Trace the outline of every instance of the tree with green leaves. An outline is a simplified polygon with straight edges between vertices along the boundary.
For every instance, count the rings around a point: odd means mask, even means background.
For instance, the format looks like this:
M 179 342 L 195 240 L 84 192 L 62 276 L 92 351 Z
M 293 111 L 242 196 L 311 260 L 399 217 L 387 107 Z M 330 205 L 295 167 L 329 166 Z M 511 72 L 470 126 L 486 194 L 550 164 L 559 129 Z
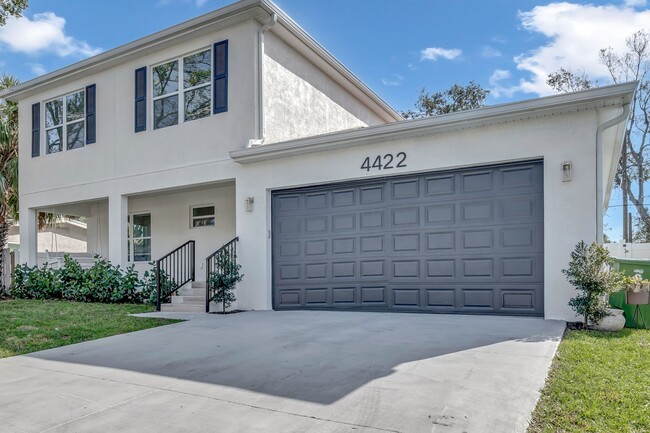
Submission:
M 227 310 L 236 300 L 234 292 L 236 284 L 242 280 L 244 275 L 241 272 L 241 266 L 237 262 L 235 254 L 225 250 L 223 250 L 214 257 L 214 270 L 210 275 L 207 283 L 212 294 L 212 301 L 222 304 L 222 308 L 223 314 L 226 314 Z
M 430 94 L 423 88 L 415 105 L 416 111 L 410 110 L 401 113 L 404 118 L 409 119 L 421 118 L 451 113 L 454 112 L 479 108 L 483 106 L 490 91 L 483 88 L 472 80 L 466 85 L 454 84 L 448 89 Z
M 22 12 L 27 8 L 28 4 L 28 0 L 0 0 L 0 26 L 5 24 L 7 19 L 12 16 L 17 18 L 22 16 Z
M 18 121 L 17 104 L 9 101 L 0 101 L 0 108 L 0 293 L 3 289 L 2 285 L 4 270 L 4 257 L 2 253 L 6 246 L 9 230 L 12 223 L 18 219 Z M 17 78 L 4 74 L 0 79 L 0 91 L 12 87 L 19 83 Z
M 646 205 L 645 183 L 650 179 L 650 162 L 648 153 L 650 149 L 650 81 L 648 75 L 650 64 L 650 34 L 643 30 L 635 33 L 626 39 L 626 52 L 619 53 L 610 48 L 600 49 L 599 60 L 606 68 L 613 83 L 620 83 L 632 81 L 640 81 L 630 108 L 631 115 L 626 125 L 623 141 L 623 148 L 619 161 L 614 185 L 622 190 L 623 230 L 623 239 L 629 242 L 633 241 L 650 242 L 650 213 Z M 548 75 L 547 84 L 559 93 L 589 89 L 599 83 L 590 80 L 586 73 L 578 73 L 563 69 Z M 635 219 L 636 235 L 632 235 L 628 215 L 630 205 L 634 206 L 638 215 Z
M 576 245 L 571 255 L 571 260 L 567 269 L 563 269 L 562 272 L 579 293 L 569 301 L 569 304 L 577 314 L 583 317 L 583 324 L 585 328 L 591 323 L 597 323 L 608 315 L 607 309 L 609 304 L 609 294 L 621 289 L 623 284 L 623 274 L 612 269 L 613 262 L 608 251 L 604 246 L 593 243 L 588 245 L 583 240 Z

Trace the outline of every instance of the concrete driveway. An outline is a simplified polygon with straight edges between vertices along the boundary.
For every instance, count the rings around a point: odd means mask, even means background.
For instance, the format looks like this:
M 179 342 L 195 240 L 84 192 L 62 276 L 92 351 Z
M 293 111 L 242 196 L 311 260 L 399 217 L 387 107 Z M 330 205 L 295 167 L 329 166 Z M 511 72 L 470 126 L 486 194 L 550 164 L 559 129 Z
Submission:
M 187 322 L 0 360 L 0 432 L 220 432 L 436 432 L 524 432 L 565 326 L 564 322 L 527 318 L 413 314 L 298 311 L 294 312 L 250 312 L 226 316 L 167 314 L 192 319 Z

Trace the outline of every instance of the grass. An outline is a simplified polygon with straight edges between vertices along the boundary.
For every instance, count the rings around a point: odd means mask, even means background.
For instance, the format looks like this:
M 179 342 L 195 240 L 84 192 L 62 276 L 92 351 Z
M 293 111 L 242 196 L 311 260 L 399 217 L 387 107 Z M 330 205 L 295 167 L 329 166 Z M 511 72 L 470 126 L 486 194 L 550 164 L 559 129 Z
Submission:
M 145 305 L 117 304 L 96 304 L 59 301 L 12 300 L 0 301 L 0 358 L 12 356 L 76 343 L 178 322 L 177 320 L 134 317 L 128 314 L 149 312 L 153 311 L 153 307 Z
M 639 330 L 625 329 L 614 333 L 578 330 L 568 330 L 560 345 L 545 386 L 532 418 L 528 433 L 555 432 L 596 432 L 637 433 L 650 431 L 650 330 Z

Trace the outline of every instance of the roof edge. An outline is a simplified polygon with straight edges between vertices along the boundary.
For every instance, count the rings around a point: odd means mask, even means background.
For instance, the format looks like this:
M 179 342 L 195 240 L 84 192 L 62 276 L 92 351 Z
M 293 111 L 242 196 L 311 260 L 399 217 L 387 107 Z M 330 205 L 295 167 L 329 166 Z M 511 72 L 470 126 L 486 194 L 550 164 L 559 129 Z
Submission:
M 391 138 L 392 139 L 412 135 L 433 133 L 485 125 L 499 121 L 504 121 L 524 115 L 533 118 L 578 107 L 595 109 L 598 102 L 612 101 L 611 106 L 629 104 L 633 97 L 638 81 L 611 85 L 582 91 L 501 104 L 421 119 L 409 120 L 393 123 L 330 133 L 298 139 L 231 151 L 229 156 L 235 161 L 241 163 L 252 163 L 282 156 L 323 151 L 356 144 L 364 144 L 374 140 Z
M 322 59 L 382 110 L 394 121 L 403 119 L 399 113 L 380 97 L 321 45 L 281 9 L 270 0 L 241 0 L 234 3 L 181 23 L 104 52 L 35 78 L 0 92 L 0 98 L 15 101 L 25 94 L 42 88 L 44 89 L 67 77 L 89 73 L 102 66 L 109 66 L 130 55 L 152 46 L 176 39 L 192 31 L 245 14 L 259 8 L 270 15 L 277 14 L 279 19 L 279 24 Z

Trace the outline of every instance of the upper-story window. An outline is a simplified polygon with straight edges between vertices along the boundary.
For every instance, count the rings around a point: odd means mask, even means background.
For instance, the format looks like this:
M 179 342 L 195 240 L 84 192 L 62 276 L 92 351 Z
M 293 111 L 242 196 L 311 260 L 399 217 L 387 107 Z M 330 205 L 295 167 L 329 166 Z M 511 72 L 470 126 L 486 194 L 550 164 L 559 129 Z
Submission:
M 45 102 L 45 136 L 46 152 L 50 154 L 83 147 L 86 142 L 86 116 L 85 91 L 82 90 Z
M 212 49 L 208 49 L 168 62 L 154 66 L 152 70 L 153 80 L 153 128 L 158 129 L 209 116 L 211 112 L 212 100 Z

